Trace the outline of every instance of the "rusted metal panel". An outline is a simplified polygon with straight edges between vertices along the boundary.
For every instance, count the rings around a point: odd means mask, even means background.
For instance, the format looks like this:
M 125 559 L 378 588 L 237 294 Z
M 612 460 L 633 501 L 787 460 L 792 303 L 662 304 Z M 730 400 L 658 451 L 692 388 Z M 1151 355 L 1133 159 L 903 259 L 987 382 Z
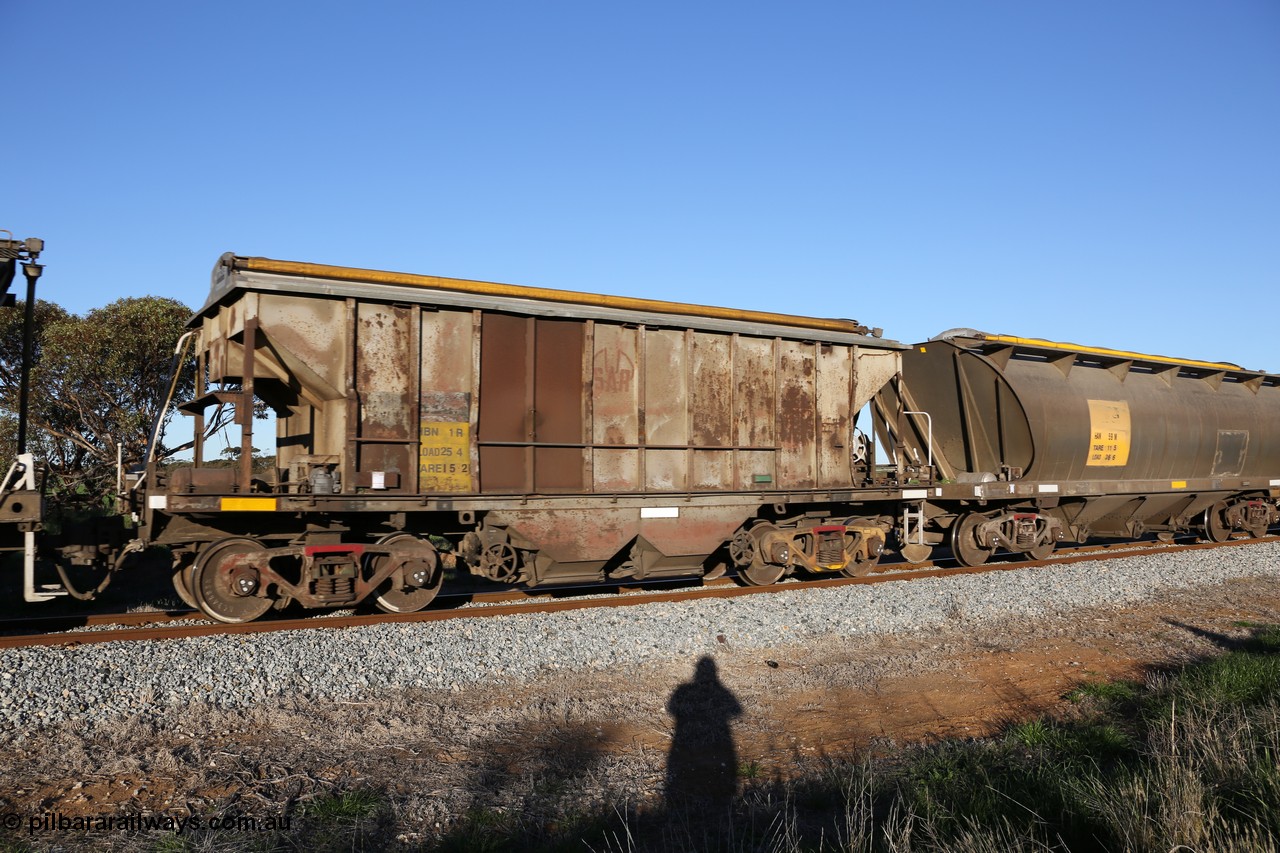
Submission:
M 689 437 L 689 375 L 685 333 L 680 331 L 646 329 L 644 345 L 644 442 L 650 449 L 645 450 L 642 462 L 645 490 L 675 491 L 688 489 L 688 453 L 682 449 L 653 449 L 653 445 L 686 448 Z
M 360 438 L 410 438 L 413 426 L 412 387 L 412 365 L 417 353 L 411 353 L 412 330 L 410 324 L 411 311 L 403 307 L 365 303 L 356 308 L 356 393 L 360 394 Z
M 647 449 L 645 453 L 645 491 L 685 491 L 689 489 L 687 478 L 688 454 L 686 450 L 660 449 Z
M 410 458 L 410 445 L 418 439 L 418 425 L 414 413 L 417 389 L 413 387 L 413 364 L 419 356 L 410 350 L 414 337 L 410 322 L 413 312 L 406 307 L 361 303 L 356 309 L 356 354 L 355 381 L 359 404 L 359 422 L 357 472 L 387 471 L 406 475 L 418 462 Z
M 479 428 L 481 490 L 485 491 L 550 492 L 583 490 L 586 467 L 586 390 L 583 385 L 585 322 L 577 320 L 537 319 L 487 313 L 483 315 L 481 342 Z
M 611 324 L 595 323 L 594 350 L 592 357 L 592 440 L 597 445 L 637 445 L 639 440 L 639 377 L 637 347 L 638 330 Z M 602 481 L 611 481 L 614 475 L 606 475 Z M 603 479 L 597 474 L 597 483 Z M 597 463 L 602 459 L 597 455 Z
M 582 490 L 584 471 L 583 459 L 586 451 L 580 448 L 561 448 L 535 447 L 533 451 L 536 476 L 534 491 L 539 494 Z
M 475 490 L 474 447 L 471 414 L 475 380 L 471 342 L 473 325 L 472 311 L 441 311 L 421 314 L 421 371 L 419 409 L 419 467 L 420 487 L 423 492 L 469 492 Z
M 639 522 L 638 532 L 651 545 L 666 557 L 685 556 L 708 556 L 721 546 L 749 516 L 748 508 L 726 506 L 722 507 L 674 507 L 676 514 L 665 517 L 642 518 Z
M 528 492 L 525 477 L 527 463 L 525 447 L 497 446 L 481 446 L 479 450 L 481 491 L 489 493 L 499 493 L 520 494 Z
M 415 438 L 408 446 L 409 467 L 402 482 L 403 491 L 418 494 L 423 492 L 420 476 L 422 357 L 422 306 L 413 304 L 410 308 L 410 333 L 409 350 L 411 360 L 409 374 L 409 383 L 410 387 L 408 404 L 410 423 L 410 435 Z M 466 451 L 468 458 L 470 454 L 470 437 L 468 433 Z
M 692 426 L 690 443 L 699 447 L 712 447 L 733 444 L 732 409 L 734 398 L 732 337 L 728 335 L 707 333 L 693 333 L 691 337 L 690 385 L 692 400 Z
M 776 488 L 777 474 L 777 455 L 775 451 L 739 451 L 737 455 L 737 481 L 743 490 L 768 490 Z
M 489 513 L 488 522 L 507 527 L 518 547 L 532 546 L 555 562 L 572 563 L 591 561 L 605 562 L 619 553 L 636 535 L 639 509 L 601 507 L 590 509 L 534 510 L 504 509 Z
M 734 453 L 730 450 L 693 450 L 693 470 L 690 486 L 693 491 L 725 491 L 735 489 Z
M 818 470 L 818 486 L 823 487 L 837 487 L 848 484 L 851 479 L 850 453 L 852 440 L 852 428 L 850 407 L 853 376 L 853 362 L 851 348 L 843 346 L 818 344 L 816 381 L 818 432 L 816 439 Z
M 853 394 L 852 411 L 858 412 L 889 382 L 897 375 L 901 367 L 901 355 L 899 351 L 873 349 L 865 347 L 854 347 L 855 370 L 853 380 Z
M 222 381 L 227 371 L 227 356 L 226 352 L 227 342 L 222 320 L 225 309 L 220 309 L 216 312 L 203 318 L 201 329 L 201 339 L 206 350 L 206 362 L 210 382 L 217 383 Z
M 348 420 L 348 411 L 343 399 L 327 401 L 317 414 L 312 444 L 312 455 L 342 455 L 345 451 L 345 438 Z
M 243 340 L 243 356 L 240 374 L 242 378 L 240 401 L 236 403 L 235 422 L 241 425 L 240 469 L 239 486 L 242 490 L 248 491 L 252 490 L 253 471 L 253 453 L 254 447 L 252 438 L 255 397 L 255 358 L 257 343 L 258 322 L 256 317 L 246 318 Z
M 265 339 L 263 347 L 300 384 L 316 398 L 327 401 L 343 399 L 348 382 L 349 364 L 344 358 L 351 329 L 345 321 L 346 307 L 344 301 L 329 299 L 311 299 L 263 293 L 260 298 L 258 309 L 259 334 Z
M 479 438 L 481 442 L 503 442 L 526 443 L 532 436 L 530 418 L 532 410 L 531 379 L 533 366 L 530 356 L 532 341 L 532 321 L 528 318 L 499 314 L 486 314 L 483 319 L 480 387 L 481 403 Z
M 593 491 L 599 493 L 630 492 L 638 491 L 640 483 L 640 450 L 602 449 L 598 448 L 593 451 Z
M 485 492 L 527 492 L 532 488 L 531 455 L 525 450 L 532 437 L 533 321 L 529 318 L 487 312 L 483 317 L 481 338 L 479 434 L 481 490 Z M 492 446 L 494 442 L 513 446 Z
M 777 408 L 779 449 L 777 486 L 785 489 L 814 488 L 816 480 L 816 371 L 815 344 L 783 340 L 779 343 L 778 392 Z
M 752 512 L 749 506 L 673 507 L 647 509 L 602 507 L 588 510 L 541 510 L 501 509 L 488 514 L 489 522 L 506 528 L 517 547 L 537 546 L 540 564 L 546 561 L 564 564 L 603 564 L 625 556 L 638 534 L 664 556 L 705 558 L 722 545 Z
M 202 328 L 212 382 L 241 381 L 246 361 L 243 342 L 229 339 L 234 334 L 244 335 L 247 318 L 255 314 L 253 373 L 257 377 L 279 380 L 277 400 L 290 400 L 290 414 L 278 418 L 278 467 L 287 471 L 294 456 L 343 453 L 347 422 L 346 389 L 350 379 L 349 362 L 345 356 L 353 329 L 346 321 L 346 304 L 339 300 L 275 294 L 248 294 L 244 300 L 219 308 L 216 314 L 206 316 Z
M 644 412 L 646 445 L 660 445 L 686 446 L 689 438 L 688 419 L 689 398 L 687 361 L 685 351 L 685 335 L 682 331 L 647 329 L 645 333 L 645 403 Z
M 585 419 L 585 390 L 583 385 L 585 321 L 538 319 L 535 323 L 534 416 L 533 439 L 536 444 L 584 445 L 588 431 Z M 583 489 L 585 448 L 579 447 L 539 447 L 534 450 L 534 492 L 579 491 Z
M 594 455 L 590 447 L 593 441 L 594 429 L 594 400 L 592 388 L 593 382 L 595 342 L 595 320 L 587 320 L 584 325 L 583 349 L 580 367 L 581 371 L 580 378 L 582 391 L 582 424 L 587 446 L 583 448 L 581 454 L 583 487 L 590 492 L 594 487 Z
M 580 444 L 585 442 L 582 375 L 583 371 L 583 347 L 585 322 L 576 320 L 538 319 L 535 324 L 535 410 L 534 439 L 539 444 Z
M 222 316 L 224 326 L 222 330 L 228 339 L 242 335 L 244 330 L 245 317 L 257 315 L 259 294 L 251 292 L 245 294 L 242 299 L 224 306 Z
M 356 393 L 354 372 L 349 370 L 347 374 L 347 383 L 343 393 L 345 417 L 345 426 L 342 438 L 342 449 L 338 470 L 342 483 L 349 484 L 354 482 L 354 473 L 357 456 L 355 439 L 357 430 L 359 401 Z M 349 368 L 355 364 L 355 331 L 358 300 L 350 297 L 344 300 L 344 327 L 348 332 L 345 338 L 346 346 L 342 357 L 344 362 Z
M 748 490 L 773 488 L 777 477 L 776 461 L 777 387 L 777 341 L 772 339 L 741 336 L 737 338 L 734 357 L 735 441 L 740 448 L 768 448 L 757 451 L 739 450 L 735 455 L 735 488 Z
M 771 339 L 739 337 L 734 360 L 734 377 L 737 412 L 736 425 L 736 443 L 743 447 L 772 447 L 775 443 L 775 405 L 776 401 L 775 352 L 775 341 Z

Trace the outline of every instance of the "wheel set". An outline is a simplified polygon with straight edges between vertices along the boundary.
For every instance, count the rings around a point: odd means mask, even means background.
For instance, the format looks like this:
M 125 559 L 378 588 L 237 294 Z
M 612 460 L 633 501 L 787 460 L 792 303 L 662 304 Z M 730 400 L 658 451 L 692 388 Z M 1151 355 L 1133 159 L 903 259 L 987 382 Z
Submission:
M 320 546 L 282 551 L 290 557 L 301 556 L 298 572 L 287 578 L 259 558 L 269 549 L 262 543 L 249 537 L 232 537 L 205 544 L 190 562 L 183 561 L 172 573 L 173 588 L 183 602 L 220 622 L 235 624 L 249 622 L 274 609 L 282 609 L 296 599 L 308 606 L 354 605 L 370 594 L 377 609 L 393 614 L 420 611 L 432 602 L 441 588 L 444 576 L 436 549 L 429 542 L 405 531 L 385 535 L 367 554 L 362 546 Z M 374 579 L 379 579 L 374 589 L 369 587 Z
M 810 527 L 782 528 L 770 522 L 759 521 L 739 531 L 728 544 L 729 558 L 737 568 L 737 576 L 743 583 L 753 586 L 766 586 L 777 582 L 797 568 L 817 574 L 838 573 L 846 577 L 861 577 L 875 570 L 884 547 L 884 531 L 870 519 L 849 518 L 843 524 L 827 524 Z

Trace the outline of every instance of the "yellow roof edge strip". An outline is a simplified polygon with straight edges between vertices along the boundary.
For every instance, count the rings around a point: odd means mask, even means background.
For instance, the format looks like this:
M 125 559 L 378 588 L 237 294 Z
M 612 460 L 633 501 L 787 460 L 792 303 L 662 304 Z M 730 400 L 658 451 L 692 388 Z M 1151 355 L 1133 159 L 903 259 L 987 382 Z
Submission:
M 1125 351 L 1055 342 L 1039 339 L 1003 335 L 981 334 L 980 338 L 986 341 L 1099 355 L 1107 357 L 1155 362 L 1227 371 L 1255 373 L 1232 363 L 1189 360 Z
M 422 287 L 500 297 L 532 299 L 646 312 L 750 322 L 806 328 L 849 334 L 865 334 L 865 328 L 850 320 L 815 318 L 765 312 L 758 312 L 619 296 L 613 296 L 459 279 L 279 260 L 257 257 L 235 257 L 235 268 L 260 272 L 350 280 L 364 283 Z

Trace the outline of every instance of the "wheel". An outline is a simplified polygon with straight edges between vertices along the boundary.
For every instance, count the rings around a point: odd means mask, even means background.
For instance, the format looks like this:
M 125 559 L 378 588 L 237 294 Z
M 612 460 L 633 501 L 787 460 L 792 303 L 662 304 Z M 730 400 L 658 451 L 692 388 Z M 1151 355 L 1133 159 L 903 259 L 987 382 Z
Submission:
M 840 574 L 847 577 L 861 577 L 869 574 L 874 570 L 878 563 L 879 559 L 878 555 L 860 558 L 851 558 L 844 568 L 840 570 Z
M 749 585 L 758 586 L 768 586 L 780 580 L 785 572 L 786 566 L 769 564 L 757 561 L 753 563 L 748 567 L 739 571 L 739 577 L 743 578 Z
M 879 562 L 879 554 L 866 556 L 860 558 L 851 553 L 849 548 L 845 552 L 850 559 L 844 568 L 839 573 L 847 577 L 861 577 L 871 573 Z M 860 518 L 849 518 L 843 523 L 847 526 L 872 526 L 871 520 Z
M 276 603 L 272 598 L 255 594 L 259 589 L 260 583 L 256 572 L 250 569 L 239 569 L 227 565 L 230 558 L 237 555 L 258 553 L 266 549 L 260 542 L 246 538 L 223 539 L 208 546 L 199 554 L 191 571 L 190 583 L 194 598 L 200 610 L 216 620 L 232 624 L 249 622 L 261 616 Z
M 191 586 L 191 579 L 192 565 L 180 565 L 172 571 L 172 582 L 176 593 L 183 602 L 193 609 L 200 609 Z
M 1043 561 L 1048 559 L 1053 553 L 1057 543 L 1052 539 L 1046 543 L 1035 547 L 1025 552 L 1027 559 L 1037 561 Z
M 1204 515 L 1204 537 L 1215 543 L 1226 542 L 1231 536 L 1233 531 L 1230 525 L 1226 522 L 1225 515 L 1227 508 L 1226 502 L 1218 502 L 1206 509 Z
M 751 561 L 747 566 L 739 568 L 738 575 L 745 583 L 755 586 L 766 586 L 775 583 L 782 578 L 786 571 L 787 565 L 765 562 L 763 543 L 764 538 L 778 529 L 773 524 L 763 523 L 750 528 L 749 534 L 754 544 L 751 554 Z
M 957 520 L 952 529 L 951 544 L 953 555 L 964 566 L 979 566 L 986 562 L 995 550 L 986 548 L 978 542 L 976 534 L 977 528 L 987 520 L 984 516 L 978 513 L 968 513 Z
M 419 611 L 428 605 L 436 596 L 442 585 L 444 573 L 439 570 L 435 548 L 427 542 L 407 532 L 397 532 L 383 538 L 378 544 L 384 545 L 395 544 L 401 547 L 422 551 L 422 557 L 405 563 L 403 573 L 406 582 L 401 585 L 397 585 L 394 573 L 381 584 L 375 594 L 375 606 L 384 612 L 393 613 L 406 613 Z M 369 570 L 374 573 L 381 567 L 381 562 L 389 558 L 385 556 L 376 556 L 369 561 Z M 410 580 L 419 582 L 410 584 Z
M 1043 561 L 1049 559 L 1052 555 L 1056 547 L 1056 540 L 1050 536 L 1048 541 L 1042 544 L 1035 546 L 1022 553 L 1025 559 L 1033 561 Z

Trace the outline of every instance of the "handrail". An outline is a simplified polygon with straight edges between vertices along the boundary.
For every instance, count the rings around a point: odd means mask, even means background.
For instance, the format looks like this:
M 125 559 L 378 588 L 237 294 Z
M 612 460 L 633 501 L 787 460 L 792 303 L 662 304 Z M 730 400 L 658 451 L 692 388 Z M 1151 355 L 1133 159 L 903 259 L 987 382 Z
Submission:
M 920 411 L 903 411 L 902 415 L 914 415 L 926 417 L 927 423 L 927 466 L 931 472 L 933 467 L 932 440 L 932 420 L 931 416 L 928 412 Z
M 142 462 L 144 470 L 150 465 L 157 446 L 165 415 L 172 401 L 179 379 L 183 361 L 185 357 L 185 349 L 190 343 L 192 337 L 199 334 L 199 329 L 188 331 L 181 336 L 175 346 L 173 364 L 169 389 L 163 402 L 155 417 L 147 447 Z

